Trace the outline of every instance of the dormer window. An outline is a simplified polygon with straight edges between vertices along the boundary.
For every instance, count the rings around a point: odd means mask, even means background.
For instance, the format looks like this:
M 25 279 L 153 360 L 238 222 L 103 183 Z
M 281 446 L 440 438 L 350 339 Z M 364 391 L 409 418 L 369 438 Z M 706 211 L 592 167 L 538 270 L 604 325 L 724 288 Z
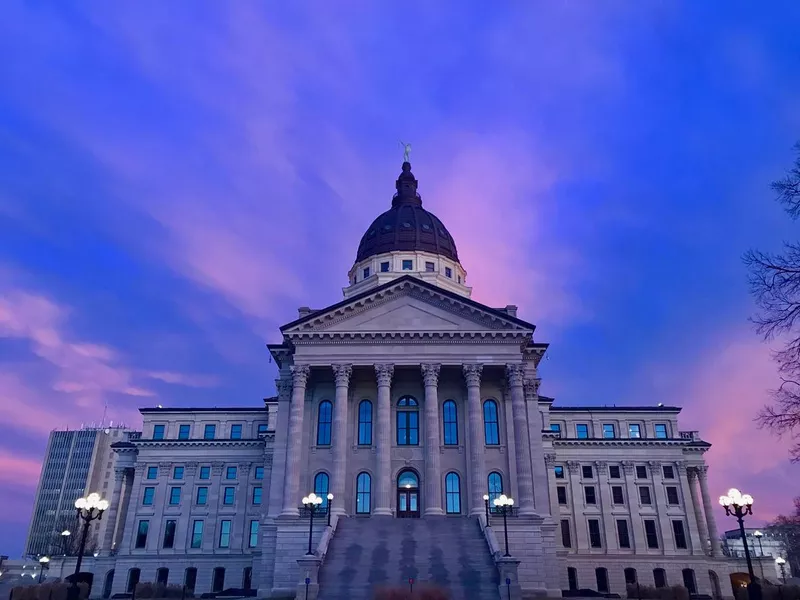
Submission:
M 452 278 L 452 269 L 449 267 L 445 267 L 445 273 L 446 277 L 451 278 Z
M 426 261 L 425 266 L 426 273 L 427 272 L 434 272 L 435 270 L 435 266 L 434 262 Z
M 655 424 L 654 428 L 655 434 L 656 439 L 668 439 L 667 425 L 662 423 L 663 424 Z
M 413 270 L 413 260 L 405 259 L 403 260 L 402 261 L 402 270 Z
M 363 279 L 365 279 L 369 277 L 370 275 L 370 269 L 369 267 L 365 267 L 363 270 Z
M 383 272 L 389 272 L 390 268 L 390 264 L 387 260 L 386 262 L 382 262 L 380 266 L 380 271 Z

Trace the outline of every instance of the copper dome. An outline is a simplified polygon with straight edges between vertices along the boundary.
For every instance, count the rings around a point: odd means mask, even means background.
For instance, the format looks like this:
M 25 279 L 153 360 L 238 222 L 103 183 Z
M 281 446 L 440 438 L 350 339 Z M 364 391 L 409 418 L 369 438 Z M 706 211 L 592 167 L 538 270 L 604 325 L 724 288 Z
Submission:
M 396 183 L 397 192 L 392 200 L 392 207 L 374 220 L 362 238 L 358 248 L 356 263 L 372 256 L 393 251 L 424 251 L 440 255 L 458 262 L 458 255 L 454 240 L 441 221 L 434 215 L 423 208 L 421 198 L 417 192 L 417 181 L 411 172 L 410 162 L 403 162 L 402 171 Z

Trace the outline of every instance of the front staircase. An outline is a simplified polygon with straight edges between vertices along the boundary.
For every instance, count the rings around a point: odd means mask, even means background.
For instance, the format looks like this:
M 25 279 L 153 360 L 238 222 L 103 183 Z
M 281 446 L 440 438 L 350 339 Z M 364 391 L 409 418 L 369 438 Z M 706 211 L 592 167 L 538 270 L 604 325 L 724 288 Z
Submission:
M 449 592 L 451 600 L 498 600 L 498 574 L 479 524 L 475 518 L 461 517 L 425 517 L 418 519 L 400 519 L 373 516 L 369 518 L 340 518 L 319 574 L 319 600 L 372 600 L 375 588 L 394 586 L 408 588 L 410 579 L 414 579 L 414 586 L 435 585 L 444 588 Z

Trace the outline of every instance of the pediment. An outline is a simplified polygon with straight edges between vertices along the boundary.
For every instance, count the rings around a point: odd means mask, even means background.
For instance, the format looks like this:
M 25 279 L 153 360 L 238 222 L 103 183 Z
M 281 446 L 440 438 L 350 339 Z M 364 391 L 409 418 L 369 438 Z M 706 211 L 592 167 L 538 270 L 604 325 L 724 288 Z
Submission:
M 445 291 L 426 283 L 409 280 L 400 281 L 376 289 L 359 297 L 316 312 L 281 329 L 285 335 L 309 333 L 364 333 L 437 332 L 496 332 L 501 331 L 532 332 L 532 327 L 525 327 L 525 323 L 470 300 Z

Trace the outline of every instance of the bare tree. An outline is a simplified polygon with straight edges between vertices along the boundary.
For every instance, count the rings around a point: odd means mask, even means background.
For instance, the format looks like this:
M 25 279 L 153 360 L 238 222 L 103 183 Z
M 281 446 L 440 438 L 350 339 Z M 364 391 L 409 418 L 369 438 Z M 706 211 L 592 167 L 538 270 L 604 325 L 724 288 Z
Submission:
M 766 340 L 786 337 L 787 341 L 782 349 L 773 353 L 782 382 L 778 389 L 771 391 L 772 402 L 760 411 L 757 420 L 760 426 L 769 428 L 779 435 L 790 435 L 796 442 L 790 451 L 793 462 L 800 462 L 800 243 L 786 242 L 780 255 L 751 249 L 745 254 L 744 261 L 750 272 L 749 278 L 750 288 L 759 310 L 752 319 L 758 332 Z M 794 146 L 797 153 L 794 165 L 785 178 L 772 183 L 772 189 L 777 194 L 776 198 L 793 220 L 800 218 L 800 141 Z
M 769 531 L 783 542 L 787 554 L 786 559 L 789 563 L 790 571 L 795 574 L 800 573 L 800 497 L 796 497 L 794 501 L 795 507 L 794 514 L 788 515 L 780 515 L 772 522 L 768 526 Z

